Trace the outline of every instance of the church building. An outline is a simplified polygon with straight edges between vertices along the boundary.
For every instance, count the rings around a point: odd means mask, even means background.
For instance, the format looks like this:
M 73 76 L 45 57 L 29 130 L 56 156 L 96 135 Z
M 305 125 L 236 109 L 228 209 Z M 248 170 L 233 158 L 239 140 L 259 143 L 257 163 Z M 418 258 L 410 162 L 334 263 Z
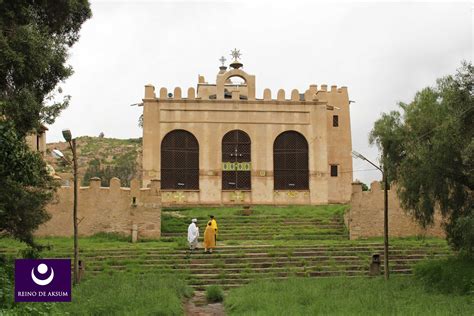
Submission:
M 256 98 L 256 76 L 244 72 L 239 50 L 233 50 L 229 69 L 224 65 L 225 59 L 221 58 L 222 65 L 217 75 L 215 83 L 208 83 L 203 76 L 199 76 L 197 88 L 189 88 L 185 97 L 181 88 L 168 91 L 165 87 L 156 92 L 154 86 L 146 84 L 143 102 L 143 181 L 145 186 L 155 179 L 160 180 L 162 205 L 208 205 L 263 204 L 273 205 L 347 203 L 351 198 L 352 168 L 350 113 L 347 87 L 310 85 L 301 92 L 295 89 L 288 93 L 281 89 L 272 95 L 272 91 L 264 89 L 262 98 Z

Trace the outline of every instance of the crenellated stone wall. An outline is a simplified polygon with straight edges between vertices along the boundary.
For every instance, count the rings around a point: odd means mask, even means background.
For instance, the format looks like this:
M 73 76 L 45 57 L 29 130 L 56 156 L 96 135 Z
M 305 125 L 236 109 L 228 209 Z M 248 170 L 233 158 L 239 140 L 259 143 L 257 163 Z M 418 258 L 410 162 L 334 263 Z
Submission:
M 362 191 L 362 185 L 359 183 L 352 183 L 353 189 L 349 212 L 345 216 L 346 227 L 348 227 L 351 240 L 355 239 L 373 237 L 382 237 L 384 225 L 384 193 L 379 182 L 373 182 L 370 187 L 370 191 Z M 433 226 L 424 229 L 409 215 L 401 208 L 397 194 L 395 184 L 391 184 L 391 188 L 388 192 L 388 212 L 389 236 L 394 237 L 425 236 L 446 237 L 441 225 L 442 221 L 440 213 L 436 212 Z
M 89 236 L 101 232 L 110 232 L 131 235 L 134 224 L 138 230 L 138 237 L 153 238 L 159 238 L 161 233 L 161 198 L 159 181 L 152 179 L 148 188 L 140 188 L 138 180 L 132 180 L 130 188 L 120 187 L 120 180 L 116 178 L 111 179 L 109 187 L 100 187 L 100 178 L 91 178 L 89 187 L 80 187 L 78 191 L 78 210 L 79 236 Z M 73 186 L 62 186 L 58 191 L 54 202 L 47 206 L 47 210 L 53 217 L 36 231 L 36 236 L 73 236 Z
M 302 90 L 294 89 L 290 91 L 264 89 L 261 97 L 257 96 L 256 78 L 241 69 L 232 69 L 225 71 L 221 69 L 216 78 L 215 84 L 207 83 L 204 77 L 200 75 L 197 88 L 182 89 L 178 87 L 171 89 L 161 87 L 156 89 L 153 85 L 145 85 L 143 129 L 143 182 L 145 186 L 151 179 L 162 179 L 161 168 L 161 143 L 167 134 L 176 130 L 183 130 L 192 134 L 199 144 L 199 187 L 192 190 L 163 188 L 163 206 L 196 205 L 271 204 L 280 205 L 303 204 L 318 205 L 332 203 L 349 203 L 351 195 L 352 171 L 350 115 L 350 104 L 347 86 L 312 85 Z M 302 135 L 308 143 L 308 161 L 309 187 L 303 190 L 287 190 L 275 189 L 274 180 L 274 143 L 279 134 L 287 131 L 294 131 Z M 224 190 L 222 184 L 222 140 L 224 135 L 233 129 L 245 132 L 251 140 L 251 190 Z M 234 84 L 228 79 L 238 77 L 244 80 L 244 84 Z M 337 168 L 337 174 L 331 174 L 331 167 Z

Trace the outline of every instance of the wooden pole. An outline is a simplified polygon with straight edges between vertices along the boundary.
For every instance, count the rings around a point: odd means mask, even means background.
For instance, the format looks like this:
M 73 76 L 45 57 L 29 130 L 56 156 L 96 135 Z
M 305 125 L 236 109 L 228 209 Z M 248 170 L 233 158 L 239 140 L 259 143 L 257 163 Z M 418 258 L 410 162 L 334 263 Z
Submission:
M 73 283 L 74 285 L 79 283 L 78 262 L 78 228 L 77 215 L 78 193 L 78 180 L 77 167 L 76 144 L 76 140 L 72 139 L 71 147 L 73 156 L 74 191 L 73 221 L 74 229 L 74 260 Z
M 388 188 L 387 171 L 384 165 L 383 170 L 384 192 L 384 274 L 385 280 L 389 280 L 389 254 L 388 247 L 389 249 L 388 238 Z

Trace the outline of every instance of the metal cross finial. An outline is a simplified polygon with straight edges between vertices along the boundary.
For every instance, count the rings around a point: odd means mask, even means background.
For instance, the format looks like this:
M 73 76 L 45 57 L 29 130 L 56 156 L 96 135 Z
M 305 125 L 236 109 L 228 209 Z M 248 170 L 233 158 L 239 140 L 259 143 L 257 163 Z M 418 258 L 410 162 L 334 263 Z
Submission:
M 235 47 L 235 49 L 231 51 L 231 55 L 234 59 L 235 60 L 237 61 L 241 56 L 243 54 L 241 54 L 239 49 L 238 51 Z
M 222 56 L 219 60 L 222 64 L 223 67 L 226 60 L 224 56 Z

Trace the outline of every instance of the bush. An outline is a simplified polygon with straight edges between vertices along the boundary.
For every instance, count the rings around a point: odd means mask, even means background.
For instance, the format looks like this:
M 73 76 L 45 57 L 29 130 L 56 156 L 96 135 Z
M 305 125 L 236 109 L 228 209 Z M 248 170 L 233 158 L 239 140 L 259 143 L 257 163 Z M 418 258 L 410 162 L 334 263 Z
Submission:
M 21 258 L 28 259 L 39 259 L 41 256 L 40 251 L 36 248 L 29 247 L 19 251 L 19 254 Z
M 222 302 L 224 299 L 224 293 L 221 287 L 216 285 L 212 285 L 206 288 L 206 298 L 208 302 L 212 302 L 213 303 L 218 302 Z
M 420 280 L 428 291 L 436 291 L 447 294 L 455 294 L 466 295 L 474 292 L 474 259 L 467 257 L 453 257 L 442 260 L 433 260 L 422 262 L 415 266 L 414 272 L 417 279 Z

